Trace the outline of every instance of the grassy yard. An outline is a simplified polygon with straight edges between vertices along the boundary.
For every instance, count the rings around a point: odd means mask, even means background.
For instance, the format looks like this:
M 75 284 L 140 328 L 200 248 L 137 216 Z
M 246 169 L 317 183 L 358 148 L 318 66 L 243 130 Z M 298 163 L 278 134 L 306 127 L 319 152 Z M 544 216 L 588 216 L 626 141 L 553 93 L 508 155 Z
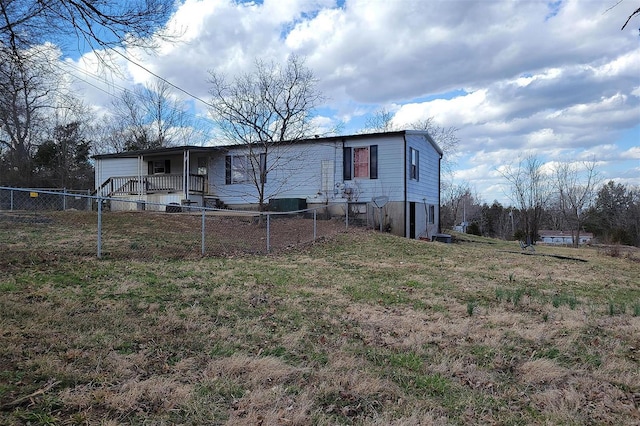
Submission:
M 426 243 L 370 232 L 354 231 L 311 245 L 267 256 L 242 256 L 188 260 L 150 261 L 44 258 L 39 263 L 14 262 L 0 273 L 0 424 L 65 425 L 101 424 L 394 425 L 455 424 L 595 424 L 628 425 L 640 423 L 640 252 L 617 252 L 611 249 L 538 247 L 535 253 L 522 252 L 516 243 L 471 237 L 454 244 Z

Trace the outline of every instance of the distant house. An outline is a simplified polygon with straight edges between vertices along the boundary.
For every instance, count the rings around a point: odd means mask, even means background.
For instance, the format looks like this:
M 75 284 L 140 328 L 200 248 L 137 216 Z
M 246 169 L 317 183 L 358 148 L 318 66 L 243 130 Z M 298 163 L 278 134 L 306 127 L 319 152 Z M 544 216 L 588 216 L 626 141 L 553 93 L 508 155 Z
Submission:
M 261 172 L 266 172 L 265 193 L 270 206 L 290 206 L 301 207 L 325 206 L 330 213 L 343 214 L 348 205 L 349 211 L 377 219 L 380 211 L 371 201 L 385 200 L 383 225 L 395 234 L 412 238 L 429 237 L 438 232 L 439 225 L 440 163 L 443 152 L 425 131 L 405 131 L 307 139 L 271 147 L 266 153 L 251 151 L 244 145 L 200 147 L 187 146 L 99 155 L 95 155 L 96 191 L 100 196 L 139 202 L 123 203 L 111 202 L 111 209 L 133 209 L 147 203 L 147 209 L 163 210 L 172 203 L 212 207 L 221 205 L 235 209 L 256 209 L 258 201 L 257 192 L 252 180 Z
M 546 244 L 569 245 L 573 245 L 574 237 L 574 233 L 567 231 L 539 230 L 538 233 L 540 237 L 539 242 Z M 586 244 L 590 243 L 593 238 L 593 234 L 591 233 L 581 231 L 579 237 L 578 245 Z

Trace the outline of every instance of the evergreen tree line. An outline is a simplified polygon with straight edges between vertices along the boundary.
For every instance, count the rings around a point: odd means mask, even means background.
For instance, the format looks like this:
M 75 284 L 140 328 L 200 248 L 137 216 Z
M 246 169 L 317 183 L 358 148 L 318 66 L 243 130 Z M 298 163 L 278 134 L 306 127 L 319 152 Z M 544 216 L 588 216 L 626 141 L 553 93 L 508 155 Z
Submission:
M 30 152 L 20 156 L 9 150 L 2 151 L 0 158 L 0 186 L 8 186 L 41 188 L 94 189 L 94 169 L 90 159 L 90 141 L 86 140 L 79 132 L 80 125 L 77 121 L 68 124 L 55 126 L 51 131 L 51 137 L 46 139 Z

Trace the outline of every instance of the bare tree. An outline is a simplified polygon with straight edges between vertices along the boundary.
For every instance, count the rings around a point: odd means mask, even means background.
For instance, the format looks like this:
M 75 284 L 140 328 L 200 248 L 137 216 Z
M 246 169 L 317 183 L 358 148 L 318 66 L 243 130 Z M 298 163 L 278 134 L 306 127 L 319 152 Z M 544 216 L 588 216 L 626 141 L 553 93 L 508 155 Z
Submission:
M 144 109 L 139 107 L 141 103 L 135 93 L 128 91 L 124 91 L 120 96 L 112 102 L 112 108 L 113 114 L 112 119 L 115 124 L 114 127 L 123 138 L 124 150 L 130 151 L 133 150 L 158 148 L 162 146 L 160 139 L 151 137 L 151 129 L 147 122 L 149 119 Z
M 468 221 L 480 210 L 479 197 L 473 194 L 470 185 L 466 182 L 459 184 L 452 184 L 443 189 L 442 202 L 440 217 L 441 226 L 445 229 L 452 229 L 456 224 Z
M 550 196 L 543 215 L 543 225 L 546 229 L 555 230 L 566 230 L 570 228 L 563 213 L 562 204 L 559 193 L 555 190 Z
M 394 114 L 386 108 L 381 108 L 368 117 L 365 122 L 365 127 L 363 132 L 367 133 L 374 132 L 386 132 L 396 130 L 400 130 L 394 125 L 393 120 Z
M 270 195 L 266 193 L 267 188 L 266 183 L 269 172 L 275 169 L 287 169 L 286 164 L 292 160 L 287 151 L 287 146 L 291 143 L 310 136 L 315 130 L 312 119 L 312 112 L 324 98 L 316 89 L 317 81 L 311 70 L 305 67 L 305 60 L 292 54 L 284 66 L 272 62 L 267 63 L 257 59 L 254 71 L 237 76 L 230 81 L 222 74 L 210 72 L 211 113 L 225 141 L 243 148 L 246 154 L 243 160 L 230 165 L 234 169 L 241 168 L 245 178 L 253 185 L 260 210 L 264 210 L 266 200 L 277 193 L 285 182 L 286 177 L 280 176 L 281 185 L 270 186 Z
M 22 51 L 17 55 L 7 49 L 0 48 L 0 151 L 6 172 L 5 179 L 14 184 L 30 184 L 32 173 L 32 156 L 38 144 L 42 141 L 46 131 L 48 117 L 52 112 L 63 93 L 59 74 L 55 68 L 50 67 L 51 46 L 45 45 Z
M 69 134 L 75 140 L 84 139 L 84 144 L 89 145 L 86 139 L 86 127 L 84 123 L 92 121 L 90 112 L 71 91 L 60 69 L 52 65 L 59 57 L 60 52 L 49 43 L 18 52 L 0 48 L 0 156 L 4 170 L 3 180 L 13 185 L 43 185 L 44 172 L 39 161 L 34 162 L 35 157 L 45 152 L 45 148 L 41 149 L 42 144 L 58 141 L 69 140 Z M 65 169 L 64 165 L 60 163 L 60 170 Z M 64 173 L 74 174 L 69 169 Z
M 101 154 L 116 153 L 125 151 L 126 143 L 130 139 L 131 135 L 113 115 L 104 115 L 92 126 L 91 133 L 93 135 L 94 143 L 92 146 L 92 154 Z
M 554 171 L 556 188 L 560 205 L 561 212 L 566 222 L 571 228 L 574 246 L 578 247 L 580 232 L 588 213 L 588 209 L 591 205 L 596 195 L 596 188 L 599 184 L 599 178 L 596 169 L 596 164 L 595 159 L 581 164 L 575 163 L 560 163 L 556 166 Z
M 455 158 L 457 153 L 460 140 L 457 134 L 458 128 L 452 126 L 448 127 L 439 126 L 435 121 L 433 116 L 428 118 L 411 123 L 408 128 L 415 130 L 426 130 L 429 134 L 443 151 L 443 156 L 441 164 L 441 172 L 445 177 L 445 182 L 447 177 L 452 177 L 456 165 Z
M 201 144 L 202 140 L 198 136 L 192 117 L 188 114 L 186 103 L 172 94 L 171 86 L 162 79 L 144 86 L 138 86 L 132 91 L 125 91 L 112 103 L 113 109 L 113 115 L 105 120 L 103 124 L 104 134 L 102 148 L 111 151 L 150 149 L 176 145 Z
M 520 223 L 522 227 L 521 231 L 528 242 L 533 243 L 537 240 L 539 228 L 546 204 L 550 194 L 551 187 L 549 183 L 549 179 L 543 173 L 542 163 L 533 155 L 529 155 L 515 167 L 509 165 L 499 172 L 507 180 L 511 187 L 511 192 L 509 196 L 514 204 L 518 208 L 522 219 Z
M 90 163 L 90 154 L 93 143 L 90 130 L 94 117 L 93 111 L 79 99 L 74 97 L 71 93 L 66 93 L 63 98 L 56 97 L 58 102 L 47 116 L 46 125 L 42 136 L 42 140 L 38 145 L 33 155 L 34 167 L 34 179 L 38 186 L 82 189 L 93 187 L 93 167 Z M 67 90 L 64 87 L 64 91 L 57 91 L 56 95 Z
M 394 114 L 385 108 L 383 108 L 373 113 L 366 121 L 365 124 L 364 132 L 384 132 L 402 130 L 406 129 L 427 131 L 432 138 L 443 151 L 443 156 L 441 164 L 441 173 L 444 177 L 442 181 L 445 190 L 450 186 L 455 186 L 453 183 L 453 175 L 456 164 L 455 157 L 458 151 L 458 147 L 460 140 L 457 134 L 458 129 L 452 126 L 448 127 L 442 127 L 436 123 L 434 117 L 430 117 L 423 119 L 404 125 L 398 125 L 393 122 Z

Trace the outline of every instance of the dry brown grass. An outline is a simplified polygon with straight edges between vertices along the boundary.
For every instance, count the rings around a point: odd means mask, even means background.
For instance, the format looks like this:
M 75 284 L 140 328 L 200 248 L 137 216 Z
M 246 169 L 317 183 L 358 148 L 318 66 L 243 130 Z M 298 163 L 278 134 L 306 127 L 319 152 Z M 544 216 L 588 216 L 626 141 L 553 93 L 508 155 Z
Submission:
M 523 254 L 516 244 L 477 238 L 450 245 L 413 241 L 375 233 L 354 232 L 313 245 L 268 256 L 248 256 L 176 261 L 129 261 L 47 257 L 47 262 L 5 264 L 0 281 L 0 424 L 157 424 L 302 425 L 595 424 L 630 425 L 640 423 L 640 317 L 633 308 L 640 302 L 640 268 L 630 257 L 612 257 L 595 249 L 539 247 L 534 255 Z M 32 398 L 19 399 L 46 388 Z

